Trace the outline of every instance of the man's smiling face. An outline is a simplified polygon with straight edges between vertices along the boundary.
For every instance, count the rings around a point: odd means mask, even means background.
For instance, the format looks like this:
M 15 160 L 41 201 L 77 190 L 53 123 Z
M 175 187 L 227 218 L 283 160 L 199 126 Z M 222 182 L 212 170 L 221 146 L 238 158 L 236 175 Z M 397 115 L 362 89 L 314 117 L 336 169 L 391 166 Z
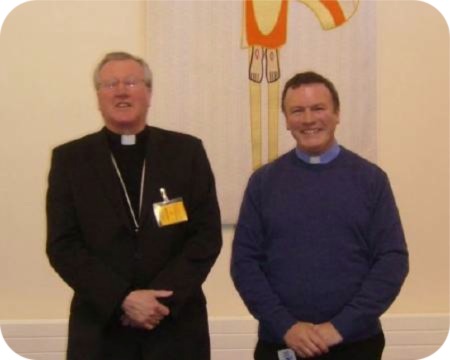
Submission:
M 335 143 L 335 129 L 339 122 L 339 111 L 335 110 L 331 94 L 327 87 L 321 83 L 303 84 L 295 89 L 291 88 L 287 90 L 284 102 L 284 112 L 286 119 L 286 126 L 296 141 L 299 149 L 311 155 L 320 155 L 329 149 Z
M 144 70 L 140 64 L 133 60 L 114 60 L 106 63 L 101 69 L 99 73 L 99 82 L 97 92 L 99 110 L 102 114 L 107 127 L 116 132 L 127 129 L 135 132 L 141 130 L 145 127 L 147 111 L 150 105 L 151 95 L 151 89 L 144 83 Z

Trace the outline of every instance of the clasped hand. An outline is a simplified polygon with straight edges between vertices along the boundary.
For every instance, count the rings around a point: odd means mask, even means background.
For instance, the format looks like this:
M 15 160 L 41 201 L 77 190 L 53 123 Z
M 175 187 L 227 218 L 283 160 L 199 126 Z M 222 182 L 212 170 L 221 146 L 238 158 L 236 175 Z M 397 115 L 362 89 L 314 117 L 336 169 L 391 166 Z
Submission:
M 297 355 L 303 358 L 308 358 L 322 355 L 327 353 L 330 347 L 338 344 L 343 340 L 340 334 L 333 325 L 333 324 L 329 322 L 315 325 L 315 324 L 303 322 L 298 322 L 291 327 L 286 333 L 284 337 L 284 341 L 288 347 L 295 351 Z
M 158 301 L 159 298 L 166 298 L 172 296 L 173 292 L 166 290 L 136 290 L 129 293 L 122 303 L 122 309 L 124 313 L 121 319 L 122 325 L 151 330 L 155 328 L 164 318 L 170 314 L 169 308 Z

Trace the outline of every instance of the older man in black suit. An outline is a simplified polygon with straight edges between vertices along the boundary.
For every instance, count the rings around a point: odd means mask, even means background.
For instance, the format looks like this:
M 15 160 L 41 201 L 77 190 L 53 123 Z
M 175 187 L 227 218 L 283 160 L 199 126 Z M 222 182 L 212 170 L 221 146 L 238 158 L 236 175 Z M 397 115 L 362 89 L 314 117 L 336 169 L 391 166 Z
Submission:
M 143 60 L 128 53 L 118 52 L 107 54 L 95 69 L 94 78 L 100 112 L 106 126 L 98 132 L 59 146 L 53 150 L 47 197 L 48 237 L 47 252 L 51 265 L 74 292 L 70 313 L 67 359 L 72 360 L 156 360 L 179 359 L 210 360 L 210 348 L 205 297 L 201 287 L 217 257 L 222 244 L 220 217 L 213 175 L 201 141 L 191 136 L 147 126 L 146 117 L 152 95 L 152 81 L 150 69 Z

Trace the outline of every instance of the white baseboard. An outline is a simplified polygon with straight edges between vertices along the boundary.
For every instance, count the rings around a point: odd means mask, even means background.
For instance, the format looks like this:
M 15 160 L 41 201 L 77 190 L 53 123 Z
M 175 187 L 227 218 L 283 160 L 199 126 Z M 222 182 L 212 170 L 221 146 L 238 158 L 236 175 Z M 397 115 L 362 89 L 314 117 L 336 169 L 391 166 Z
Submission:
M 384 315 L 382 321 L 386 339 L 386 348 L 384 353 L 383 360 L 415 360 L 424 358 L 434 353 L 444 342 L 447 336 L 449 328 L 449 314 L 403 314 L 399 315 Z M 25 358 L 35 360 L 64 360 L 67 337 L 67 320 L 28 320 L 12 321 L 0 321 L 1 332 L 10 348 Z M 215 317 L 210 319 L 210 326 L 212 350 L 212 360 L 252 360 L 254 346 L 256 341 L 257 322 L 253 319 L 248 317 Z

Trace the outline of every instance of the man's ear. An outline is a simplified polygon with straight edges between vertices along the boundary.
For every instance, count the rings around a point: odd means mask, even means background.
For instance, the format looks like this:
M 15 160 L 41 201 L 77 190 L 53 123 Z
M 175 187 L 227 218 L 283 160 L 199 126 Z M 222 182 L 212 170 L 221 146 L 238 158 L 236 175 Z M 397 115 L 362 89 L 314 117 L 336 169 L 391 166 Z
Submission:
M 290 127 L 289 123 L 288 123 L 286 114 L 284 109 L 283 108 L 282 112 L 285 118 L 285 122 L 286 130 L 289 130 L 287 131 L 291 130 Z
M 149 91 L 148 100 L 148 108 L 152 107 L 151 106 L 152 94 L 152 90 L 150 87 Z

